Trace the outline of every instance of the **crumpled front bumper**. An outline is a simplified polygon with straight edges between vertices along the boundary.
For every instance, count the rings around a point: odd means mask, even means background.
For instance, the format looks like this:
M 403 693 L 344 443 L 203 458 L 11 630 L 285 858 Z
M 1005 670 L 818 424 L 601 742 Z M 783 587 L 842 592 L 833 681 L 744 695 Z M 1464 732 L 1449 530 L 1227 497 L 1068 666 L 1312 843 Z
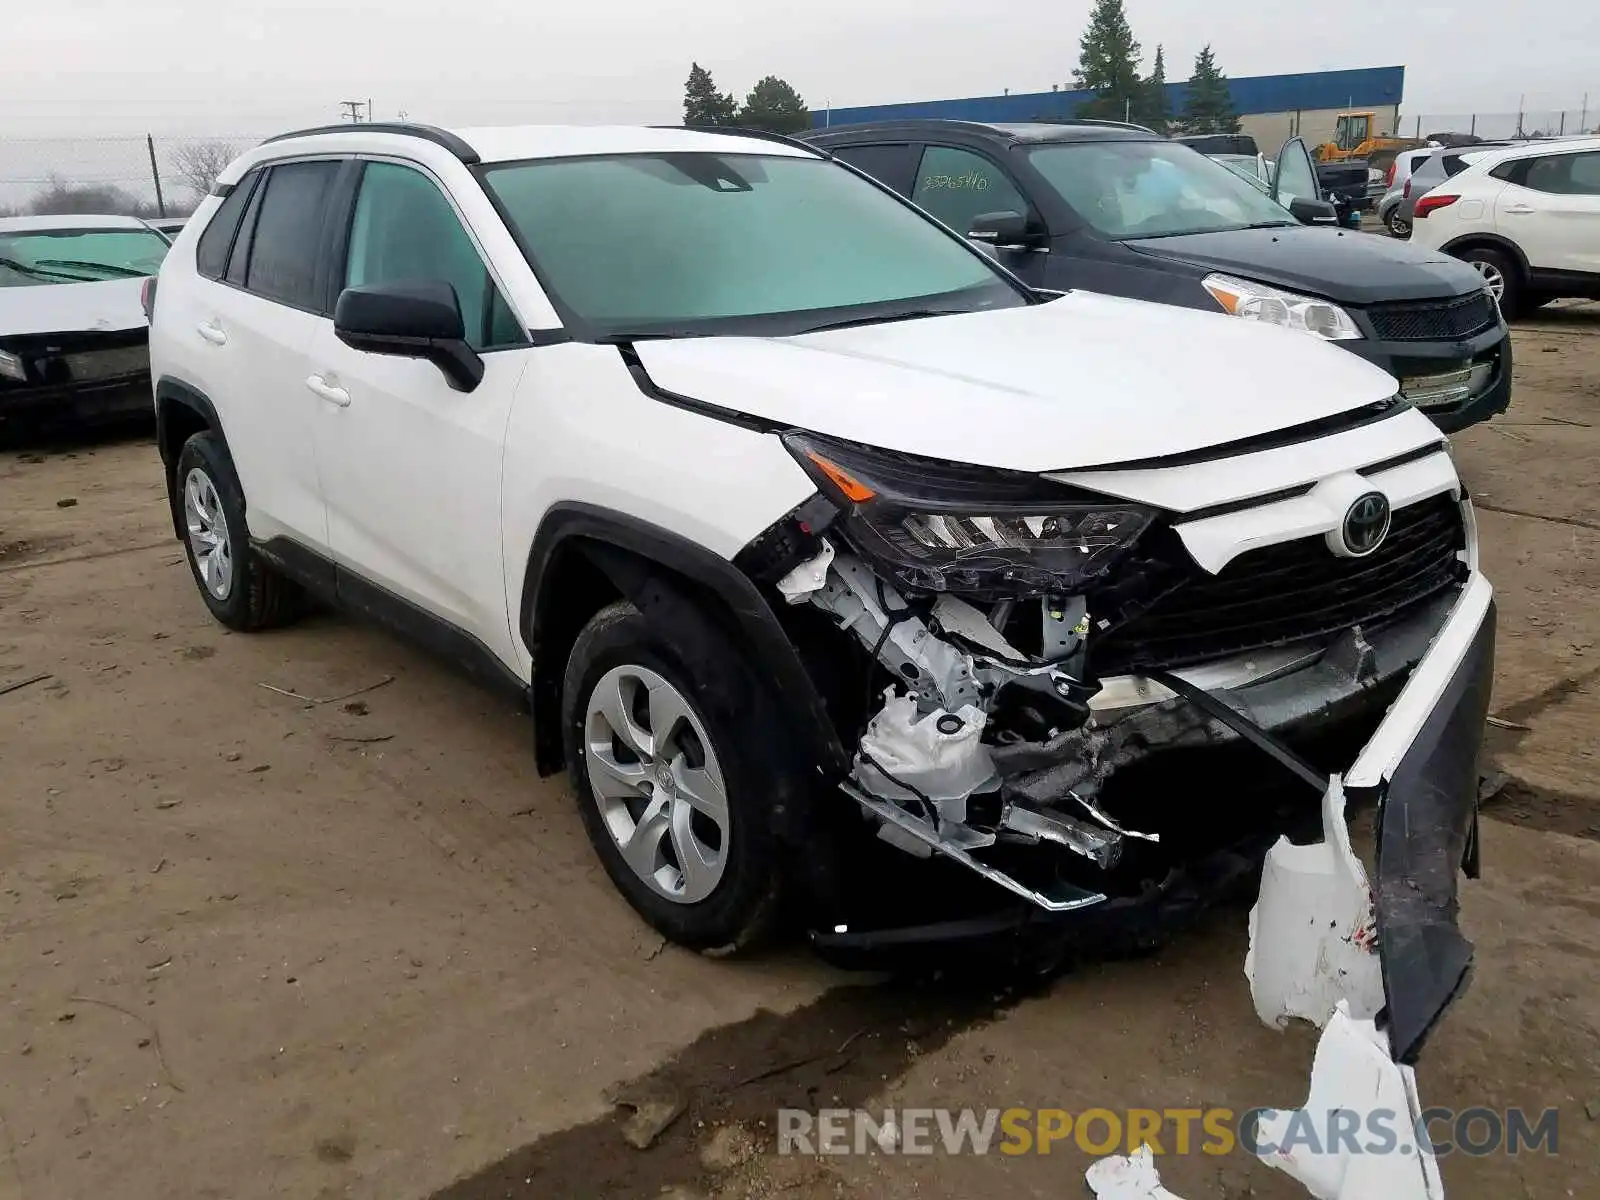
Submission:
M 1324 1028 L 1312 1069 L 1308 1099 L 1302 1109 L 1264 1113 L 1255 1138 L 1262 1161 L 1292 1176 L 1320 1200 L 1443 1200 L 1443 1186 L 1427 1133 L 1412 1065 L 1441 1016 L 1465 988 L 1473 949 L 1459 929 L 1458 872 L 1476 873 L 1478 763 L 1492 683 L 1496 614 L 1491 585 L 1475 573 L 1384 720 L 1344 777 L 1331 777 L 1323 798 L 1324 839 L 1304 846 L 1280 839 L 1267 856 L 1259 899 L 1251 917 L 1251 948 L 1245 964 L 1257 1013 L 1278 1027 L 1297 1016 Z M 1363 1127 L 1375 1112 L 1398 1121 L 1402 1139 L 1385 1154 L 1363 1153 L 1345 1139 L 1309 1140 L 1286 1136 L 1294 1128 L 1328 1131 L 1334 1114 L 1353 1114 Z M 1372 885 L 1352 849 L 1344 814 L 1347 797 L 1377 801 L 1376 858 Z M 1088 1178 L 1097 1195 L 1110 1200 L 1112 1179 L 1136 1174 L 1150 1195 L 1167 1196 L 1147 1155 L 1098 1163 Z

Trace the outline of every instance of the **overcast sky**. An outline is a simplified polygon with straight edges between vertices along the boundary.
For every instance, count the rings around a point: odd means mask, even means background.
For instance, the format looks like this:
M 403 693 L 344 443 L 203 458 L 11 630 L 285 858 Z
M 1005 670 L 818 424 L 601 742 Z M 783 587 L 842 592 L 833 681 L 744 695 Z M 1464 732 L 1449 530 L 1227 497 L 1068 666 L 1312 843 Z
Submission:
M 339 100 L 372 97 L 376 115 L 453 123 L 664 121 L 680 120 L 682 87 L 691 59 L 710 68 L 722 89 L 743 95 L 756 78 L 772 72 L 790 80 L 813 108 L 1031 90 L 1069 82 L 1090 0 L 819 0 L 780 4 L 765 0 L 697 0 L 671 5 L 639 0 L 561 3 L 447 0 L 9 0 L 0 59 L 0 135 L 77 136 L 151 131 L 168 134 L 256 133 L 335 119 Z M 1433 5 L 1396 0 L 1128 0 L 1129 17 L 1148 57 L 1164 42 L 1170 79 L 1186 78 L 1196 50 L 1208 39 L 1230 76 L 1396 64 L 1408 67 L 1404 110 L 1414 114 L 1514 111 L 1523 92 L 1529 109 L 1578 108 L 1587 89 L 1592 114 L 1600 103 L 1600 0 L 1443 0 Z

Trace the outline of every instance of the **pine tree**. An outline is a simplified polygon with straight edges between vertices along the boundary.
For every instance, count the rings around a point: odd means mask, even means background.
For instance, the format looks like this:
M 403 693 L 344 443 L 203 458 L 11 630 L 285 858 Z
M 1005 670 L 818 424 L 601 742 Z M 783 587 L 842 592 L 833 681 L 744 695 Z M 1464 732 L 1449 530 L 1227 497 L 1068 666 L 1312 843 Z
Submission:
M 1184 132 L 1194 134 L 1220 133 L 1227 134 L 1240 132 L 1239 119 L 1233 110 L 1228 80 L 1217 68 L 1211 47 L 1207 44 L 1197 55 L 1192 76 L 1189 80 L 1187 102 L 1181 122 Z
M 731 126 L 737 122 L 738 106 L 733 95 L 718 93 L 711 73 L 697 63 L 693 63 L 686 84 L 684 98 L 684 126 Z
M 737 124 L 770 132 L 794 135 L 811 129 L 810 113 L 801 96 L 785 81 L 775 76 L 767 76 L 759 81 L 752 89 L 738 115 Z
M 1077 115 L 1119 120 L 1126 119 L 1130 112 L 1144 106 L 1137 64 L 1140 57 L 1140 45 L 1134 38 L 1121 0 L 1095 0 L 1087 26 L 1080 41 L 1080 60 L 1074 74 L 1076 87 L 1097 92 L 1096 98 L 1080 106 Z
M 1170 122 L 1170 111 L 1168 102 L 1163 47 L 1158 44 L 1152 72 L 1144 85 L 1143 105 L 1135 107 L 1135 119 L 1160 133 L 1167 133 Z

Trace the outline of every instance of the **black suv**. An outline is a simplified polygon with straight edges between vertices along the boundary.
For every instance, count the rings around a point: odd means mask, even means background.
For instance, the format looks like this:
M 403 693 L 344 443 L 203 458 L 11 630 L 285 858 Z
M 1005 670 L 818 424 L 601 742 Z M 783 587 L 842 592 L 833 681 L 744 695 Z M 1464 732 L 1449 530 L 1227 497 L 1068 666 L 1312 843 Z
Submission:
M 1338 343 L 1397 377 L 1403 394 L 1449 432 L 1506 410 L 1511 390 L 1511 349 L 1506 325 L 1476 271 L 1454 259 L 1384 238 L 1333 228 L 1310 155 L 1298 137 L 1286 142 L 1267 190 L 1193 149 L 1138 126 L 1092 121 L 1015 124 L 912 120 L 837 127 L 808 134 L 806 140 L 883 182 L 962 234 L 991 246 L 1002 263 L 1035 288 L 1088 290 L 1201 309 L 1219 310 L 1308 332 Z

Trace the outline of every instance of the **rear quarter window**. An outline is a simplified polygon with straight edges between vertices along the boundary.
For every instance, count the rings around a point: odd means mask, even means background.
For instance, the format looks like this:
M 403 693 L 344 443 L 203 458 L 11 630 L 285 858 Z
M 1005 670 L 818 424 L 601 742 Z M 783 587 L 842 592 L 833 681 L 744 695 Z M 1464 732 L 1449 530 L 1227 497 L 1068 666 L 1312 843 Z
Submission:
M 261 173 L 258 169 L 247 174 L 229 193 L 217 208 L 202 234 L 196 249 L 196 266 L 200 274 L 214 280 L 222 277 L 243 214 L 253 189 L 259 181 Z

